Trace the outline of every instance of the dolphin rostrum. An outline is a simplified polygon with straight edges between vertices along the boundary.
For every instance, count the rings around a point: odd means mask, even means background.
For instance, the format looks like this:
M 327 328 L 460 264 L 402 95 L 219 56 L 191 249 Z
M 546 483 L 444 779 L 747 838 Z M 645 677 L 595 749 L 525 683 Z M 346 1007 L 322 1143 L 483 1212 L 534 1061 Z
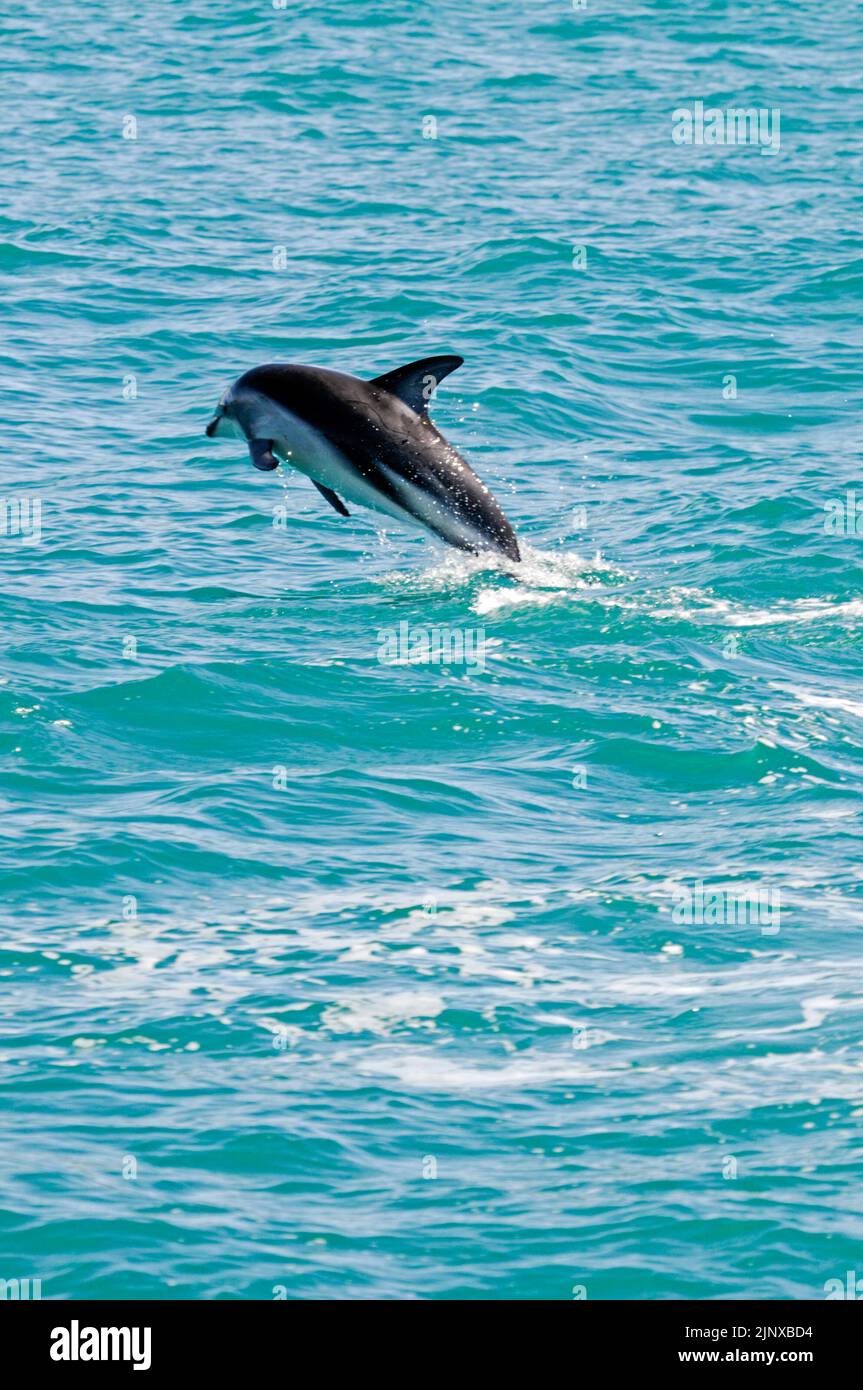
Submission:
M 429 399 L 440 381 L 464 362 L 460 356 L 436 356 L 414 362 L 368 381 L 327 369 L 300 365 L 272 364 L 250 369 L 227 389 L 205 433 L 211 437 L 229 435 L 246 439 L 253 464 L 263 472 L 277 468 L 281 459 L 308 476 L 331 506 L 344 517 L 350 514 L 342 498 L 421 526 L 456 548 L 472 551 L 490 550 L 517 562 L 521 558 L 515 532 L 492 494 L 432 423 L 428 413 Z

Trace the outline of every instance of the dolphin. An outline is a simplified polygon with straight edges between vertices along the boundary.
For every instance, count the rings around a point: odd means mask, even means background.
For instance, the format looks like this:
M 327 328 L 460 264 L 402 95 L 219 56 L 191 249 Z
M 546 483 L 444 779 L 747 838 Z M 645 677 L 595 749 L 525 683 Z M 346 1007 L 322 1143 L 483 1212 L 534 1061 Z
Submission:
M 460 356 L 433 356 L 406 365 L 368 381 L 325 368 L 290 364 L 268 364 L 245 372 L 225 391 L 205 432 L 208 437 L 232 436 L 246 439 L 253 465 L 264 472 L 277 468 L 281 459 L 309 477 L 323 497 L 340 515 L 349 516 L 344 499 L 420 526 L 454 547 L 472 552 L 490 551 L 517 562 L 521 558 L 514 530 L 493 495 L 429 419 L 429 399 L 440 381 L 464 362 Z

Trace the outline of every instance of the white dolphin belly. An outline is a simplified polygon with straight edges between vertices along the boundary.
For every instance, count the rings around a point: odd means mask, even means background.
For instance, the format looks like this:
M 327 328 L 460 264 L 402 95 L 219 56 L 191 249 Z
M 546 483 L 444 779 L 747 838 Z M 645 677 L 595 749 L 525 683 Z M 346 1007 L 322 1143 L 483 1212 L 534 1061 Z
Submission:
M 388 514 L 401 521 L 414 521 L 410 512 L 382 494 L 362 477 L 341 451 L 320 432 L 283 406 L 258 393 L 249 393 L 244 404 L 248 404 L 252 437 L 274 440 L 274 450 L 292 467 L 337 493 L 344 500 Z

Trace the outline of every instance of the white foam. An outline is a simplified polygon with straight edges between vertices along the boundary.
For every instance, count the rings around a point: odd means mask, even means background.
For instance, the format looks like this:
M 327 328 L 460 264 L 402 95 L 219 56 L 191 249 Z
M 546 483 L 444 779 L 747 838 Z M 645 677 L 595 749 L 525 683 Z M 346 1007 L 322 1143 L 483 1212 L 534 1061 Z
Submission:
M 683 619 L 740 628 L 748 628 L 809 623 L 823 620 L 847 622 L 863 616 L 863 600 L 859 599 L 837 602 L 826 600 L 805 598 L 779 603 L 772 607 L 753 608 L 714 596 L 694 588 L 672 587 L 665 597 L 666 606 L 653 609 L 652 617 L 659 619 Z
M 623 570 L 605 561 L 599 553 L 590 561 L 577 552 L 562 549 L 550 551 L 538 550 L 520 540 L 522 560 L 517 563 L 489 553 L 472 554 L 450 550 L 418 575 L 392 574 L 386 576 L 384 582 L 389 586 L 407 587 L 433 593 L 469 588 L 474 590 L 470 602 L 471 610 L 478 616 L 487 616 L 523 608 L 541 608 L 568 601 L 573 595 L 600 594 L 606 577 L 627 578 Z M 486 576 L 490 582 L 481 583 Z
M 791 695 L 805 706 L 819 710 L 829 710 L 834 709 L 863 719 L 863 702 L 820 692 L 783 684 L 779 682 L 771 682 L 771 687 Z
M 430 1022 L 445 1009 L 445 1003 L 439 995 L 432 992 L 407 990 L 395 993 L 353 997 L 349 1004 L 337 1003 L 325 1009 L 321 1019 L 323 1024 L 332 1034 L 369 1032 L 385 1036 L 396 1025 L 416 1025 Z

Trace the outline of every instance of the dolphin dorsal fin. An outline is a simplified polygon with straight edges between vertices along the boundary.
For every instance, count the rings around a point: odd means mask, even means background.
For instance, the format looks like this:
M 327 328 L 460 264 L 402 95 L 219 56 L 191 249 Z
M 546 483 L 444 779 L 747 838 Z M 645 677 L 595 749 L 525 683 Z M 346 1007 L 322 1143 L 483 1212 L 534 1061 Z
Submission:
M 464 358 L 454 355 L 439 355 L 416 361 L 374 378 L 370 384 L 395 395 L 423 418 L 427 415 L 430 400 L 440 382 L 463 363 Z

